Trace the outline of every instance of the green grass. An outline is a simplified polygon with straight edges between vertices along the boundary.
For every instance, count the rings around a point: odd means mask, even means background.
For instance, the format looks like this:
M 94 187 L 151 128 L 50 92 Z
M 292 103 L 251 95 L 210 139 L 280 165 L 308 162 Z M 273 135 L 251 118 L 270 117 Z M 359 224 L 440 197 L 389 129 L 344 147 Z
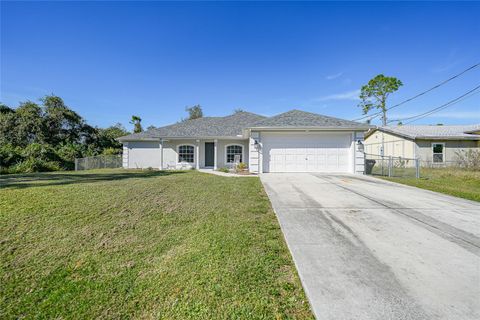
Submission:
M 390 178 L 386 177 L 381 177 L 383 178 L 392 181 L 430 190 L 447 194 L 459 197 L 476 201 L 480 201 L 480 171 L 474 171 L 457 168 L 421 168 L 420 172 L 421 178 L 417 179 L 413 177 L 394 177 Z
M 53 173 L 0 176 L 0 283 L 0 318 L 146 318 L 169 319 L 304 319 L 313 317 L 271 206 L 258 178 L 228 178 L 194 172 L 147 172 L 116 170 L 98 170 L 79 173 Z

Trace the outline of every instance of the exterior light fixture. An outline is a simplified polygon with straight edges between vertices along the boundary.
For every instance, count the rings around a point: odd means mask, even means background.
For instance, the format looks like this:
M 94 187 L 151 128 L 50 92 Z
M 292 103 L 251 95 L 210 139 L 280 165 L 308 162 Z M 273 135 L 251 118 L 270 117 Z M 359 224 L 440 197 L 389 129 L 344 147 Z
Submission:
M 363 152 L 364 150 L 364 145 L 362 141 L 361 140 L 357 140 L 357 148 L 358 150 Z
M 259 141 L 256 139 L 254 139 L 254 145 L 255 149 L 257 149 L 258 150 L 260 146 Z

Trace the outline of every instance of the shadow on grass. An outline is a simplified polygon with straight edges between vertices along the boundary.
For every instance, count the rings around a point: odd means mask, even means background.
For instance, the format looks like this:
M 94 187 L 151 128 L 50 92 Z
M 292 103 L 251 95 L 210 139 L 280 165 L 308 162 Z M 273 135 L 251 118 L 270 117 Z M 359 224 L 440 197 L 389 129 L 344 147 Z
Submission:
M 0 189 L 9 188 L 16 189 L 47 186 L 64 185 L 82 183 L 89 183 L 121 180 L 137 178 L 150 178 L 185 173 L 185 171 L 148 171 L 134 172 L 130 171 L 125 172 L 117 171 L 119 172 L 77 173 L 71 173 L 67 172 L 61 173 L 42 173 L 20 174 L 0 176 Z

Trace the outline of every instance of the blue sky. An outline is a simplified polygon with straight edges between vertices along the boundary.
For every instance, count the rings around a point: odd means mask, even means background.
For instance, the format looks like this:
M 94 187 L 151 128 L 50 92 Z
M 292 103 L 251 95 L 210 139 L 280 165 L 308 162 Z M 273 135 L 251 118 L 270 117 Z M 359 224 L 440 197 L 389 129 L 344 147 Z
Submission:
M 35 100 L 48 93 L 59 95 L 91 124 L 105 126 L 120 122 L 130 128 L 128 121 L 132 114 L 142 116 L 144 126 L 170 124 L 185 116 L 185 106 L 201 104 L 206 115 L 226 115 L 239 108 L 265 115 L 272 115 L 295 108 L 348 119 L 362 116 L 357 105 L 358 88 L 379 73 L 400 78 L 405 85 L 388 101 L 393 105 L 438 83 L 480 61 L 480 3 L 391 2 L 377 3 L 344 2 L 324 3 L 238 3 L 82 2 L 9 2 L 1 1 L 1 74 L 0 101 L 16 108 L 19 101 Z M 480 84 L 480 67 L 425 96 L 391 111 L 389 117 L 394 118 L 414 115 L 443 104 Z M 415 124 L 443 123 L 447 124 L 480 123 L 480 93 Z

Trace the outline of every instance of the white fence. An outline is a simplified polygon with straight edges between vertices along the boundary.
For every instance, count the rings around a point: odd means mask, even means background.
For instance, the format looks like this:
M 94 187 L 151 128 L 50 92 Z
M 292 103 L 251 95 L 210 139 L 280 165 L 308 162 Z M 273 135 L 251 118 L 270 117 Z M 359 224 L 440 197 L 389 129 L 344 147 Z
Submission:
M 122 168 L 122 155 L 98 155 L 100 156 L 95 156 L 75 159 L 75 171 L 82 170 L 98 169 L 105 168 Z

